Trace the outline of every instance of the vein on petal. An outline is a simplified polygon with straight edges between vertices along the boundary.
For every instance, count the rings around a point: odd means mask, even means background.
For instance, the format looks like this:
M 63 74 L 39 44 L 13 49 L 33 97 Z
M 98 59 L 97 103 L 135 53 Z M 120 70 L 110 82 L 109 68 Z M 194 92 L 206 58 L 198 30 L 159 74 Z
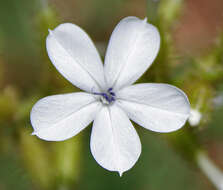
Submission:
M 121 173 L 121 169 L 119 168 L 120 164 L 120 160 L 118 155 L 120 155 L 120 151 L 118 151 L 118 147 L 117 144 L 119 143 L 116 143 L 117 139 L 116 137 L 115 139 L 115 129 L 113 128 L 113 124 L 112 120 L 111 111 L 110 107 L 108 107 L 109 119 L 110 119 L 112 134 L 113 134 L 112 137 L 112 143 L 114 148 L 113 148 L 114 154 L 116 158 L 114 163 L 116 167 L 117 171 Z M 118 165 L 116 162 L 117 159 Z M 117 151 L 116 149 L 117 147 Z
M 161 108 L 148 104 L 139 102 L 132 100 L 127 100 L 123 98 L 119 98 L 116 100 L 120 99 L 119 100 L 129 103 L 135 103 L 135 104 L 147 106 L 153 109 L 160 110 L 158 111 L 166 112 L 172 115 L 183 116 L 183 117 L 187 117 L 189 116 L 189 112 L 188 114 L 184 114 L 182 113 L 176 112 L 169 110 Z
M 51 128 L 55 127 L 55 125 L 57 125 L 62 122 L 66 119 L 70 118 L 72 115 L 79 112 L 86 107 L 91 105 L 92 104 L 96 103 L 98 101 L 95 101 L 91 102 L 87 104 L 72 112 L 68 114 L 63 118 L 59 121 L 58 121 L 55 123 L 51 123 L 50 122 L 51 126 L 43 128 L 39 130 L 33 132 L 32 134 L 34 134 L 34 135 L 38 133 L 40 131 Z
M 79 60 L 74 58 L 68 51 L 66 51 L 65 47 L 60 43 L 60 39 L 59 41 L 56 37 L 57 36 L 52 33 L 54 32 L 50 30 L 50 35 L 52 35 L 55 39 L 56 41 L 64 50 L 74 61 L 74 62 L 78 62 L 77 63 L 80 67 L 81 69 L 82 67 L 82 71 L 83 70 L 89 74 L 89 75 L 92 79 L 97 85 L 100 90 L 102 89 L 102 88 L 98 82 L 97 81 L 92 75 L 84 66 L 85 65 L 80 64 L 80 61 Z
M 136 47 L 136 44 L 138 40 L 140 35 L 138 34 L 142 32 L 137 32 L 136 35 L 134 42 L 134 46 L 128 54 L 125 59 L 124 63 L 120 69 L 118 74 L 115 80 L 116 81 L 114 81 L 112 86 L 116 87 L 115 86 L 118 80 L 119 79 L 123 69 L 125 68 L 130 56 L 131 56 L 132 52 L 134 52 Z

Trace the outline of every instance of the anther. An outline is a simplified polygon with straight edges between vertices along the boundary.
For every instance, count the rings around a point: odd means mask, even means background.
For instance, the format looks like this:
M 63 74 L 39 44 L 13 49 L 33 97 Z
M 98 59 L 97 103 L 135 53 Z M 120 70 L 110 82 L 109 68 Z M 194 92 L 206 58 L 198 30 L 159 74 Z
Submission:
M 112 92 L 113 88 L 109 88 L 107 91 L 107 93 L 92 92 L 94 95 L 98 95 L 103 97 L 105 99 L 103 100 L 102 98 L 102 102 L 106 101 L 107 103 L 108 104 L 109 104 L 115 101 L 115 94 L 116 93 Z
M 115 96 L 115 93 L 114 92 L 110 92 L 111 95 L 114 96 Z

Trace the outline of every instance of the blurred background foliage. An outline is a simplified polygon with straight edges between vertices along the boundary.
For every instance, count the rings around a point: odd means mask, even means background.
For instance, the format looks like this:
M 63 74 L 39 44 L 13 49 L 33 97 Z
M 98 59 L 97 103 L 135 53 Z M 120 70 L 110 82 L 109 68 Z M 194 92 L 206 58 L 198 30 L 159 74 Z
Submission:
M 30 0 L 0 0 L 0 190 L 56 190 L 89 190 L 97 189 L 161 190 L 165 189 L 178 190 L 211 190 L 216 189 L 197 165 L 196 154 L 201 150 L 207 154 L 219 168 L 223 170 L 223 126 L 223 23 L 222 0 L 118 0 Z M 120 19 L 131 14 L 141 18 L 148 17 L 148 21 L 156 25 L 159 29 L 162 39 L 160 52 L 155 62 L 138 82 L 160 82 L 173 84 L 185 91 L 189 98 L 192 108 L 201 114 L 201 120 L 194 127 L 187 123 L 185 127 L 178 131 L 170 134 L 156 134 L 136 126 L 142 141 L 142 155 L 134 167 L 120 178 L 117 173 L 106 171 L 95 162 L 90 152 L 89 145 L 89 139 L 91 128 L 86 129 L 78 135 L 64 142 L 47 142 L 30 135 L 32 131 L 29 118 L 29 114 L 33 105 L 38 99 L 49 95 L 77 91 L 78 90 L 62 77 L 51 64 L 47 55 L 45 47 L 45 39 L 48 34 L 48 28 L 52 29 L 60 23 L 67 22 L 72 22 L 82 27 L 89 33 L 103 57 L 111 32 Z

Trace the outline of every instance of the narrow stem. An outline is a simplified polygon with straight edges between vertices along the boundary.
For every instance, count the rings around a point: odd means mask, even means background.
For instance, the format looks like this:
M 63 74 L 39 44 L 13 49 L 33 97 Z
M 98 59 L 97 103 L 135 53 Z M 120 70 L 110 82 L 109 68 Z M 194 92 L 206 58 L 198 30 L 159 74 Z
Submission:
M 208 157 L 206 153 L 200 151 L 200 152 L 197 153 L 197 155 L 196 159 L 199 167 L 208 178 L 213 184 L 214 186 L 215 184 L 216 189 L 221 190 L 223 190 L 223 174 L 222 172 Z

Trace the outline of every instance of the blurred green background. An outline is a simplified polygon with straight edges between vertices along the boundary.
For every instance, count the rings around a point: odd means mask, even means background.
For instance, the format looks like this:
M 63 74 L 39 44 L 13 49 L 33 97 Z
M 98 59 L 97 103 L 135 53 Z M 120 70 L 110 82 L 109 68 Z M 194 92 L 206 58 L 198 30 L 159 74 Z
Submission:
M 126 190 L 212 190 L 216 188 L 198 166 L 197 153 L 203 150 L 218 168 L 223 170 L 223 51 L 223 0 L 217 0 L 117 0 L 0 0 L 0 190 L 112 190 L 117 189 Z M 110 35 L 116 24 L 124 17 L 130 15 L 142 18 L 148 16 L 148 21 L 156 25 L 159 29 L 162 39 L 160 52 L 154 64 L 138 82 L 161 82 L 175 85 L 185 91 L 189 98 L 192 108 L 200 112 L 202 117 L 198 125 L 192 126 L 188 123 L 179 131 L 168 134 L 159 134 L 146 130 L 135 125 L 142 142 L 142 155 L 134 167 L 120 178 L 118 173 L 106 171 L 97 164 L 91 155 L 89 146 L 91 127 L 86 129 L 78 135 L 64 142 L 47 142 L 30 135 L 32 131 L 29 116 L 31 108 L 38 99 L 50 95 L 69 92 L 79 91 L 61 76 L 49 61 L 45 46 L 45 39 L 48 34 L 48 28 L 52 29 L 59 24 L 65 22 L 72 22 L 85 29 L 94 41 L 103 58 Z

